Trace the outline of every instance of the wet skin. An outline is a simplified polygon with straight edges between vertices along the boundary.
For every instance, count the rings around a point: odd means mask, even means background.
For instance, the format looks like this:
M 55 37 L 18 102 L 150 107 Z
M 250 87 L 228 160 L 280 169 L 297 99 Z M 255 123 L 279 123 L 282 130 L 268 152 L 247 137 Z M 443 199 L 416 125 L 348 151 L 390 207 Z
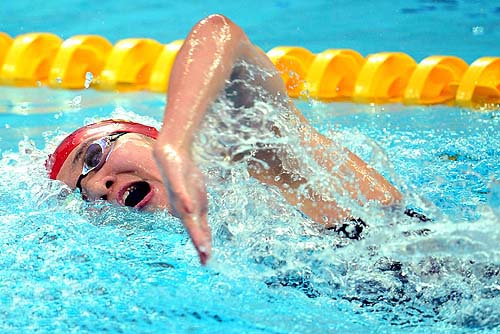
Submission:
M 155 140 L 141 134 L 127 133 L 111 143 L 110 147 L 105 151 L 105 155 L 109 153 L 106 160 L 98 170 L 91 171 L 81 182 L 82 194 L 85 199 L 92 200 L 104 199 L 112 203 L 131 206 L 127 198 L 138 186 L 147 184 L 150 188 L 137 195 L 142 199 L 137 203 L 133 203 L 135 208 L 148 211 L 165 208 L 170 209 L 166 192 L 160 172 L 153 157 L 153 147 Z M 95 135 L 90 137 L 86 137 L 78 147 L 72 151 L 64 163 L 57 178 L 75 190 L 77 180 L 82 170 L 85 154 L 89 145 L 105 135 Z
M 107 162 L 97 171 L 92 171 L 81 183 L 84 195 L 90 199 L 104 198 L 121 205 L 126 204 L 123 198 L 130 186 L 144 180 L 152 188 L 146 199 L 137 204 L 141 209 L 166 208 L 180 218 L 189 234 L 203 265 L 207 262 L 211 253 L 211 234 L 207 218 L 208 203 L 204 176 L 194 162 L 192 154 L 192 143 L 206 112 L 232 76 L 233 66 L 241 60 L 275 74 L 263 79 L 250 82 L 266 91 L 271 101 L 290 110 L 296 116 L 302 130 L 300 143 L 307 148 L 313 158 L 341 182 L 343 189 L 333 189 L 349 193 L 352 198 L 361 201 L 377 201 L 384 205 L 390 205 L 401 200 L 400 192 L 377 172 L 358 157 L 346 149 L 336 153 L 331 149 L 336 146 L 309 125 L 304 117 L 288 98 L 285 86 L 275 67 L 263 51 L 252 44 L 244 32 L 229 19 L 221 15 L 212 15 L 197 23 L 190 32 L 178 54 L 171 71 L 162 129 L 156 141 L 141 135 L 126 134 L 117 140 Z M 273 151 L 256 153 L 272 168 L 267 170 L 258 165 L 248 165 L 250 175 L 262 182 L 278 188 L 286 200 L 318 223 L 329 225 L 336 224 L 349 216 L 348 208 L 341 208 L 335 202 L 318 199 L 306 199 L 297 192 L 290 192 L 290 188 L 295 189 L 307 181 L 301 174 L 296 178 L 291 178 L 283 168 L 279 157 Z M 82 170 L 82 160 L 76 159 L 78 148 L 70 154 L 57 178 L 74 188 Z M 336 169 L 338 154 L 348 155 L 343 165 Z M 97 140 L 98 135 L 84 140 Z M 315 194 L 316 189 L 307 189 Z M 300 180 L 292 184 L 291 179 Z
M 373 200 L 385 205 L 390 205 L 401 200 L 401 193 L 376 171 L 354 154 L 346 150 L 347 158 L 345 164 L 333 172 L 336 156 L 332 153 L 328 159 L 322 159 L 326 152 L 331 152 L 332 142 L 310 126 L 288 97 L 284 83 L 272 62 L 261 49 L 252 44 L 241 28 L 222 15 L 212 15 L 197 23 L 191 30 L 177 56 L 171 72 L 162 129 L 154 148 L 154 156 L 161 170 L 169 196 L 170 204 L 181 219 L 197 250 L 202 263 L 206 262 L 210 256 L 211 246 L 211 235 L 207 219 L 207 199 L 203 175 L 194 163 L 191 151 L 193 139 L 198 130 L 206 112 L 231 77 L 234 64 L 241 60 L 275 74 L 261 80 L 257 79 L 251 83 L 266 91 L 271 100 L 294 113 L 304 129 L 301 138 L 302 145 L 309 148 L 312 156 L 343 183 L 343 191 L 350 193 L 355 200 Z M 324 216 L 328 218 L 326 224 L 334 224 L 349 216 L 348 208 L 341 208 L 335 203 L 303 199 L 297 192 L 289 192 L 290 184 L 275 182 L 276 176 L 282 176 L 283 171 L 278 158 L 271 152 L 266 159 L 266 163 L 276 163 L 270 175 L 265 169 L 258 166 L 250 166 L 250 174 L 260 181 L 279 188 L 282 194 L 289 203 L 300 207 L 301 211 L 319 223 L 325 224 Z

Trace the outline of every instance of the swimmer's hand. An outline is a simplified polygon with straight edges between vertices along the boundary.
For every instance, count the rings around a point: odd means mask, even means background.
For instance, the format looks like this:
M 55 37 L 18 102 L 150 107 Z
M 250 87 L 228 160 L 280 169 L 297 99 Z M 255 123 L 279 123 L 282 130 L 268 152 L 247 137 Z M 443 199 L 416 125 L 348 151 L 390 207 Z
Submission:
M 158 143 L 155 148 L 154 153 L 156 161 L 163 175 L 164 183 L 169 196 L 170 205 L 175 216 L 179 217 L 187 230 L 199 256 L 201 264 L 205 265 L 209 259 L 211 254 L 211 232 L 207 220 L 207 215 L 208 203 L 204 176 L 194 163 L 188 151 L 176 148 L 171 145 Z

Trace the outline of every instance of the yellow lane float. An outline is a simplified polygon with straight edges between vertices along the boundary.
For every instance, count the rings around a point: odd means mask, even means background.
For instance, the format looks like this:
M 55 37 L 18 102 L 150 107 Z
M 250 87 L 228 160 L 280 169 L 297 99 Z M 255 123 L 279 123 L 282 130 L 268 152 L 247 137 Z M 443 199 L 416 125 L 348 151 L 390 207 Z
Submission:
M 353 98 L 354 102 L 369 103 L 378 103 L 397 102 L 401 101 L 405 87 L 413 70 L 416 68 L 416 62 L 409 55 L 399 52 L 384 52 L 375 54 L 368 56 L 357 78 L 354 89 Z
M 173 64 L 179 50 L 183 44 L 183 40 L 178 40 L 171 43 L 165 45 L 162 50 L 154 65 L 149 82 L 149 89 L 154 92 L 165 92 L 167 91 L 170 74 Z
M 50 33 L 28 33 L 16 37 L 10 47 L 5 56 L 0 73 L 0 83 L 18 86 L 30 86 L 46 83 L 51 66 L 58 49 L 62 42 L 62 39 L 55 35 Z
M 466 107 L 479 107 L 485 105 L 497 104 L 500 103 L 500 58 L 496 57 L 482 57 L 473 62 L 465 73 L 459 85 L 456 96 L 456 101 L 458 105 Z
M 308 72 L 309 68 L 315 57 L 315 55 L 305 48 L 299 47 L 280 46 L 272 49 L 267 53 L 268 56 L 274 64 L 280 73 L 285 83 L 289 96 L 294 98 L 306 95 L 304 84 L 306 76 Z
M 125 90 L 142 89 L 147 87 L 154 64 L 156 60 L 162 51 L 163 45 L 153 39 L 141 38 L 130 38 L 119 41 L 112 49 L 105 66 L 101 74 L 100 82 L 98 88 L 108 90 Z
M 316 55 L 309 68 L 306 78 L 306 86 L 310 97 L 316 99 L 326 101 L 344 100 L 352 97 L 355 83 L 360 70 L 364 62 L 364 58 L 357 52 L 353 50 L 343 49 L 328 49 Z
M 460 81 L 468 66 L 466 62 L 457 57 L 449 56 L 430 56 L 421 61 L 413 72 L 406 87 L 403 100 L 405 104 L 432 104 L 445 103 L 454 99 Z
M 75 89 L 84 88 L 88 88 L 92 80 L 96 79 L 103 69 L 113 45 L 105 38 L 94 35 L 77 35 L 66 40 L 61 44 L 49 73 L 49 86 L 56 88 L 70 88 Z
M 380 52 L 364 57 L 355 50 L 343 49 L 328 49 L 316 54 L 303 47 L 293 46 L 278 46 L 266 52 L 278 70 L 291 97 L 307 99 L 311 98 L 327 102 L 334 101 L 350 101 L 360 103 L 399 103 L 414 105 L 444 104 L 475 108 L 498 108 L 500 104 L 500 57 L 481 57 L 469 65 L 463 59 L 449 55 L 429 56 L 418 63 L 410 56 L 402 52 Z M 167 91 L 171 70 L 176 57 L 183 44 L 183 39 L 163 44 L 155 40 L 146 38 L 130 38 L 119 41 L 113 45 L 103 37 L 94 35 L 80 35 L 71 37 L 64 41 L 56 35 L 49 33 L 27 33 L 14 38 L 0 31 L 0 84 L 19 86 L 34 86 L 47 85 L 54 88 L 77 89 L 91 88 L 122 91 L 143 89 L 163 93 Z
M 13 40 L 8 34 L 1 32 L 0 33 L 0 70 L 3 63 L 4 58 L 11 45 L 13 41 Z

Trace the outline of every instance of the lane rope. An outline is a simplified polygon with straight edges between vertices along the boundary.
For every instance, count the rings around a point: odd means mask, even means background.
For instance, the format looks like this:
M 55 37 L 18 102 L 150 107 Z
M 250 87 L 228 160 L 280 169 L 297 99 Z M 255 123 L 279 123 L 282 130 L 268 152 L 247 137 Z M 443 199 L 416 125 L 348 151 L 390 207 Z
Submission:
M 444 104 L 475 108 L 498 108 L 500 104 L 500 57 L 481 57 L 469 65 L 459 57 L 448 55 L 435 55 L 427 57 L 418 63 L 409 55 L 401 52 L 382 52 L 363 56 L 355 50 L 345 49 L 328 49 L 316 54 L 303 47 L 295 46 L 278 46 L 266 52 L 281 73 L 289 94 L 293 98 L 310 98 L 326 102 L 343 101 L 380 104 L 389 103 L 401 103 L 409 105 L 421 105 Z M 166 44 L 147 38 L 130 38 L 121 40 L 113 45 L 106 38 L 96 35 L 79 35 L 63 40 L 55 34 L 39 32 L 20 35 L 14 38 L 0 31 L 0 84 L 12 86 L 48 86 L 53 88 L 74 89 L 92 88 L 102 90 L 126 91 L 131 90 L 144 90 L 166 93 L 171 69 L 183 41 L 179 40 Z

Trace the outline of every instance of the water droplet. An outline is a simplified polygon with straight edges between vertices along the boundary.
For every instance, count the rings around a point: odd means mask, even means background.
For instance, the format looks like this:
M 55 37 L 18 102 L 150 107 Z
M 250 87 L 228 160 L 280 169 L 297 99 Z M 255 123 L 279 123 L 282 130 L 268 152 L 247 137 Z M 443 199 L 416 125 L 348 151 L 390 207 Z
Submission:
M 81 95 L 77 95 L 79 96 L 75 96 L 70 102 L 69 100 L 69 106 L 75 108 L 79 108 L 81 105 L 82 97 Z
M 85 77 L 85 81 L 84 86 L 86 89 L 89 88 L 91 83 L 92 83 L 93 79 L 94 78 L 92 73 L 90 72 L 86 72 Z

